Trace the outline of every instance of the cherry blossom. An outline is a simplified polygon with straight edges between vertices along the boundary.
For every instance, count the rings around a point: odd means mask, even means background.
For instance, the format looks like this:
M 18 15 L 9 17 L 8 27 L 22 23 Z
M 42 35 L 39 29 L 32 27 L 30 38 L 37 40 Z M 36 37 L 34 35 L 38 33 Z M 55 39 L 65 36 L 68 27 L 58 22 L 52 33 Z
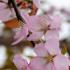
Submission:
M 40 44 L 37 44 L 34 49 L 37 55 L 37 56 L 32 58 L 31 62 L 29 63 L 24 59 L 19 55 L 21 54 L 16 54 L 13 59 L 13 61 L 16 66 L 18 70 L 24 70 L 22 69 L 27 70 L 69 70 L 70 62 L 70 61 L 67 56 L 66 58 L 64 55 L 60 54 L 60 53 L 55 55 L 53 52 L 54 55 L 50 54 L 46 48 L 45 47 L 43 43 Z M 57 52 L 59 52 L 58 50 Z
M 70 60 L 68 58 L 61 54 L 54 55 L 50 54 L 46 48 L 45 48 L 43 44 L 38 44 L 37 46 L 36 44 L 35 52 L 36 52 L 38 56 L 34 58 L 31 62 L 29 66 L 30 66 L 31 70 L 69 70 L 70 62 Z M 57 50 L 57 52 L 58 52 L 58 51 Z
M 24 24 L 23 25 L 21 29 L 20 27 L 20 31 L 17 31 L 14 37 L 15 41 L 16 40 L 13 44 L 13 45 L 18 43 L 24 40 L 33 41 L 33 42 L 36 41 L 40 40 L 41 42 L 37 44 L 37 43 L 35 44 L 34 42 L 35 46 L 34 48 L 33 48 L 37 56 L 33 57 L 32 58 L 29 63 L 18 54 L 14 56 L 13 61 L 16 66 L 18 69 L 19 70 L 69 70 L 70 62 L 70 60 L 61 53 L 61 50 L 59 46 L 59 34 L 61 22 L 61 17 L 58 15 L 51 14 L 49 13 L 50 14 L 40 15 L 35 15 L 29 16 L 29 14 L 22 12 L 21 13 L 21 14 L 24 20 Z M 34 3 L 39 9 L 42 1 L 40 0 L 38 0 L 40 1 L 36 0 L 33 0 Z M 39 8 L 38 6 L 39 4 Z M 29 55 L 28 57 L 30 57 Z
M 15 37 L 16 39 L 18 38 L 20 41 L 17 40 L 19 42 L 15 43 L 16 44 L 23 40 L 24 38 L 23 38 L 25 33 L 26 34 L 25 36 L 27 36 L 28 35 L 28 32 L 31 32 L 32 34 L 30 34 L 30 36 L 28 37 L 28 40 L 32 39 L 31 40 L 37 40 L 40 39 L 43 36 L 43 32 L 42 31 L 40 32 L 41 27 L 43 29 L 42 26 L 44 26 L 44 24 L 42 24 L 42 22 L 45 23 L 46 19 L 45 20 L 44 22 L 43 21 L 41 22 L 41 21 L 40 21 L 42 18 L 40 16 L 30 16 L 28 14 L 22 13 L 23 16 L 22 16 L 24 19 L 25 20 L 25 25 L 24 24 L 22 29 L 20 29 L 20 31 L 17 31 Z M 45 28 L 46 28 L 47 24 L 46 24 Z M 24 33 L 24 32 L 26 32 Z M 43 19 L 44 20 L 44 19 Z M 41 23 L 41 24 L 40 23 Z M 22 37 L 22 38 L 21 38 Z
M 37 15 L 33 16 L 30 16 L 27 14 L 22 13 L 23 17 L 25 20 L 28 26 L 29 31 L 32 33 L 28 38 L 28 40 L 34 40 L 32 41 L 40 39 L 43 35 L 45 30 L 47 30 L 48 24 L 49 24 L 47 15 L 41 16 L 35 16 Z M 43 30 L 44 30 L 44 31 L 43 32 Z
M 48 39 L 49 37 L 53 37 L 53 36 L 58 38 L 59 35 L 58 34 L 59 33 L 60 23 L 61 23 L 60 18 L 59 16 L 53 16 L 53 15 L 43 15 L 43 16 L 36 16 L 35 14 L 34 16 L 29 16 L 27 13 L 21 13 L 22 14 L 22 16 L 24 18 L 25 21 L 26 29 L 28 29 L 29 32 L 30 32 L 29 37 L 27 38 L 27 40 L 37 41 L 37 40 L 40 40 L 44 34 L 46 39 Z M 26 32 L 25 34 L 26 34 L 27 37 L 27 34 L 26 33 L 27 33 L 27 30 L 24 29 L 21 29 L 21 31 L 25 31 Z M 21 32 L 23 34 L 21 37 L 23 37 L 25 35 Z M 19 36 L 20 39 L 20 34 L 17 35 Z M 23 28 L 25 28 L 24 25 Z M 51 36 L 51 34 L 53 35 Z M 20 42 L 21 40 L 19 41 Z M 20 32 L 19 33 L 20 33 Z M 49 36 L 49 37 L 48 37 Z M 48 38 L 47 37 L 48 37 Z
M 61 23 L 61 20 L 59 16 L 53 16 L 52 19 L 49 21 L 51 23 L 49 29 L 46 33 L 45 35 L 46 42 L 45 45 L 48 50 L 52 55 L 53 53 L 59 53 L 57 51 L 59 51 L 59 30 L 60 30 L 60 23 Z M 52 21 L 51 20 L 52 20 Z M 50 21 L 51 21 L 51 22 Z M 54 49 L 53 48 L 54 48 Z M 56 52 L 55 52 L 56 51 Z

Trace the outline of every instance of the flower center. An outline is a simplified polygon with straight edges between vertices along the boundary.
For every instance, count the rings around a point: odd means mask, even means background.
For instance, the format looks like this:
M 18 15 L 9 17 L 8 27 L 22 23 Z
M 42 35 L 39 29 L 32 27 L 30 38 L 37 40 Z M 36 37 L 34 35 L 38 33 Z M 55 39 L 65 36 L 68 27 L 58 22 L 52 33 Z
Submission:
M 44 32 L 44 35 L 49 29 L 50 31 L 50 25 L 46 26 L 43 27 L 45 28 L 42 28 L 39 30 Z
M 47 62 L 52 62 L 53 60 L 53 56 L 49 55 L 47 58 Z
M 53 62 L 53 58 L 56 56 L 54 55 L 55 56 L 49 55 L 44 59 L 47 59 L 48 64 L 49 62 Z

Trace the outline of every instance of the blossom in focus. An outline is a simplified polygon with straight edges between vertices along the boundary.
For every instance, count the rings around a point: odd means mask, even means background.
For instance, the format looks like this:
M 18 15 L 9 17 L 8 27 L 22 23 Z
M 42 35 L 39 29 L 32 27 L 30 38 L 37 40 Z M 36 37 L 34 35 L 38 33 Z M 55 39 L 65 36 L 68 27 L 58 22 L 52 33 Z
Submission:
M 30 34 L 29 38 L 28 36 L 28 40 L 34 40 L 32 41 L 40 39 L 43 35 L 45 30 L 47 30 L 49 22 L 48 23 L 48 19 L 47 15 L 42 16 L 38 16 L 34 15 L 35 16 L 30 16 L 27 14 L 22 13 L 24 20 L 25 18 L 26 23 L 28 26 L 29 31 L 33 34 Z
M 40 21 L 41 20 L 39 16 L 30 16 L 27 14 L 24 13 L 22 15 L 24 16 L 22 16 L 24 18 L 25 21 L 25 24 L 23 25 L 23 28 L 19 30 L 21 30 L 16 32 L 16 35 L 15 36 L 16 39 L 18 38 L 18 39 L 20 39 L 20 41 L 17 40 L 18 42 L 14 44 L 16 44 L 23 40 L 23 38 L 20 37 L 24 37 L 24 34 L 26 34 L 27 37 L 28 31 L 31 32 L 32 34 L 30 34 L 30 36 L 28 37 L 28 40 L 32 39 L 31 40 L 37 40 L 40 39 L 43 36 L 43 32 L 40 32 L 40 29 L 42 27 L 42 25 L 44 26 L 44 24 L 41 23 L 40 25 L 40 22 L 42 22 Z M 22 32 L 25 32 L 25 33 L 22 33 Z M 45 20 L 43 19 L 43 20 Z M 22 35 L 20 36 L 20 35 Z M 44 21 L 45 22 L 45 21 Z M 47 24 L 46 24 L 47 25 Z M 38 31 L 39 30 L 39 31 Z M 20 38 L 21 38 L 21 39 Z
M 56 15 L 57 16 L 49 15 L 49 16 L 48 15 L 43 15 L 43 16 L 36 16 L 35 14 L 34 16 L 30 16 L 28 14 L 25 13 L 22 13 L 23 16 L 22 17 L 24 18 L 25 21 L 25 25 L 26 27 L 23 26 L 23 28 L 20 31 L 17 31 L 17 33 L 15 36 L 17 38 L 16 35 L 18 35 L 19 37 L 18 38 L 20 38 L 20 34 L 23 34 L 21 37 L 23 37 L 24 36 L 24 34 L 26 34 L 26 37 L 28 33 L 27 32 L 29 31 L 29 32 L 31 32 L 31 34 L 29 34 L 29 37 L 26 39 L 31 41 L 36 41 L 41 39 L 43 35 L 45 35 L 45 37 L 47 39 L 47 37 L 49 38 L 49 37 L 53 37 L 54 36 L 54 37 L 57 37 L 58 39 L 59 35 L 58 34 L 59 34 L 59 27 L 60 27 L 61 20 L 60 17 Z M 22 41 L 21 39 L 19 42 Z M 25 33 L 22 33 L 24 31 Z M 51 34 L 53 35 L 53 36 L 51 36 Z M 26 30 L 24 28 L 26 28 Z M 29 30 L 27 31 L 27 29 Z M 52 33 L 50 34 L 50 33 Z M 48 36 L 50 36 L 48 37 Z M 27 34 L 26 34 L 27 33 Z
M 44 44 L 37 44 L 34 49 L 34 50 L 37 55 L 38 56 L 33 57 L 30 63 L 29 63 L 24 59 L 22 58 L 20 54 L 16 54 L 13 59 L 13 61 L 16 66 L 18 70 L 24 70 L 22 69 L 27 70 L 69 70 L 70 62 L 70 61 L 67 56 L 66 58 L 64 55 L 60 54 L 60 53 L 55 55 L 53 52 L 53 55 L 49 53 L 47 49 L 45 48 Z M 58 50 L 57 52 L 59 52 Z M 28 55 L 28 57 L 29 57 L 29 56 Z
M 14 35 L 14 39 L 15 39 L 17 40 L 13 43 L 16 44 L 24 40 L 24 39 L 30 41 L 34 41 L 32 42 L 36 41 L 41 40 L 41 42 L 37 44 L 36 42 L 36 44 L 34 43 L 35 46 L 33 46 L 34 48 L 34 50 L 37 55 L 38 56 L 32 57 L 32 58 L 30 62 L 29 63 L 24 59 L 20 57 L 22 56 L 16 55 L 15 54 L 13 61 L 16 66 L 18 69 L 19 70 L 23 70 L 21 69 L 28 70 L 69 70 L 70 62 L 70 60 L 61 53 L 61 50 L 59 46 L 59 34 L 61 21 L 61 17 L 58 15 L 51 14 L 39 15 L 34 15 L 30 16 L 26 13 L 24 13 L 22 12 L 21 14 L 24 20 L 25 20 L 24 24 L 25 23 L 21 29 L 19 30 L 21 31 L 17 31 L 15 37 Z M 40 1 L 33 0 L 35 4 L 39 9 L 42 1 L 43 4 L 43 1 L 39 0 Z M 44 39 L 41 38 L 44 37 Z M 45 40 L 45 42 L 42 41 Z M 38 6 L 39 4 L 39 8 Z M 28 57 L 30 57 L 29 55 Z
M 32 60 L 29 66 L 30 66 L 31 70 L 69 70 L 70 62 L 70 60 L 68 58 L 61 54 L 53 55 L 48 52 L 48 49 L 47 51 L 44 45 L 45 44 L 38 44 L 37 46 L 36 44 L 35 51 L 36 52 L 38 56 L 33 59 Z M 48 45 L 48 47 L 49 47 L 49 46 Z M 58 52 L 58 51 L 57 50 L 57 52 Z M 53 52 L 53 54 L 54 54 L 54 53 Z
M 61 20 L 60 16 L 56 15 L 58 16 L 54 16 L 50 17 L 49 24 L 49 31 L 48 29 L 45 35 L 45 39 L 46 41 L 45 45 L 48 50 L 51 54 L 55 53 L 59 53 L 56 51 L 60 51 L 59 48 L 59 34 L 60 28 Z

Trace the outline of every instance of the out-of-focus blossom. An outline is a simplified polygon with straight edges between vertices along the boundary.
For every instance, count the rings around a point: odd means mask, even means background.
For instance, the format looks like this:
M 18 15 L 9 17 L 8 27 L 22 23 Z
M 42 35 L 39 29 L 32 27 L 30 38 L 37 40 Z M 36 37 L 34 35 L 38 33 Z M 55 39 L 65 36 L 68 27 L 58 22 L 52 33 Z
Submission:
M 61 24 L 61 29 L 59 39 L 60 37 L 60 40 L 70 39 L 69 37 L 70 35 L 70 31 L 69 33 L 70 29 L 70 24 L 67 22 L 65 22 Z
M 15 54 L 13 61 L 16 66 L 18 69 L 19 70 L 30 70 L 29 66 L 26 60 L 24 60 L 18 53 L 16 56 Z
M 3 21 L 7 21 L 13 19 L 15 16 L 15 12 L 14 11 L 12 7 L 12 9 L 8 8 L 8 6 L 7 1 L 9 0 L 4 1 L 6 0 L 3 1 L 6 3 L 1 3 L 0 1 L 0 20 Z
M 33 2 L 39 10 L 40 8 L 41 10 L 42 11 L 46 11 L 51 10 L 49 9 L 53 6 L 49 5 L 49 3 L 47 3 L 47 0 L 33 0 Z
M 63 1 L 59 0 L 52 0 L 54 1 L 50 0 L 33 0 L 35 5 L 39 8 L 43 8 L 47 9 L 49 6 L 49 9 L 51 5 L 52 6 L 57 9 L 69 9 L 70 5 L 70 1 L 68 0 L 61 0 Z M 43 5 L 44 5 L 44 6 L 43 7 Z
M 7 55 L 7 51 L 6 46 L 0 44 L 0 68 L 3 68 L 6 62 L 8 56 Z

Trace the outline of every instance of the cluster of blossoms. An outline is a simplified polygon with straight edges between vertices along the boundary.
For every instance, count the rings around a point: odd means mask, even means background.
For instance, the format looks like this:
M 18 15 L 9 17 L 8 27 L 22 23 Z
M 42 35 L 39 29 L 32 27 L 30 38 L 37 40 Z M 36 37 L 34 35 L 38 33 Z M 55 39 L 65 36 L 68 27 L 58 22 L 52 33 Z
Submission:
M 15 31 L 16 33 L 14 37 L 15 41 L 16 40 L 13 44 L 12 42 L 12 45 L 18 44 L 20 41 L 25 40 L 31 41 L 34 42 L 39 41 L 39 43 L 34 43 L 33 49 L 36 54 L 36 56 L 27 56 L 31 58 L 30 62 L 29 63 L 24 59 L 20 56 L 22 55 L 17 54 L 14 56 L 13 61 L 16 66 L 18 69 L 19 70 L 69 70 L 70 62 L 70 60 L 61 53 L 61 49 L 59 47 L 59 33 L 61 21 L 61 17 L 59 15 L 55 15 L 48 13 L 47 15 L 47 13 L 43 15 L 35 15 L 29 16 L 29 14 L 27 13 L 23 13 L 25 12 L 21 13 L 22 17 L 23 17 L 25 22 L 24 22 L 23 26 L 19 29 L 21 30 Z M 33 0 L 34 4 L 39 8 L 40 4 L 40 0 Z
M 25 62 L 27 61 L 23 59 L 19 54 L 14 56 L 13 62 L 14 62 L 18 69 L 19 70 L 69 70 L 70 63 L 69 59 L 62 54 L 59 47 L 59 36 L 60 24 L 61 22 L 59 21 L 61 21 L 59 16 L 57 14 L 56 16 L 52 15 L 48 14 L 50 15 L 45 14 L 47 15 L 38 16 L 34 15 L 35 16 L 30 16 L 26 14 L 23 14 L 23 18 L 24 18 L 26 23 L 24 25 L 22 29 L 21 27 L 21 30 L 16 32 L 16 34 L 14 38 L 17 40 L 13 43 L 13 45 L 19 43 L 21 41 L 27 39 L 25 40 L 32 41 L 36 41 L 40 40 L 40 43 L 36 44 L 35 44 L 34 48 L 33 48 L 35 52 L 37 55 L 36 57 L 29 56 L 32 57 L 31 62 L 29 63 Z
M 30 58 L 30 62 L 29 63 L 24 59 L 22 58 L 20 54 L 15 54 L 13 60 L 13 61 L 16 66 L 18 70 L 69 70 L 70 62 L 69 58 L 64 56 L 61 52 L 61 50 L 59 46 L 59 34 L 61 22 L 61 18 L 60 16 L 56 14 L 56 15 L 53 14 L 49 11 L 48 13 L 45 9 L 45 14 L 38 15 L 38 13 L 35 15 L 31 15 L 31 16 L 27 13 L 22 11 L 21 13 L 20 13 L 23 19 L 24 19 L 24 23 L 19 27 L 20 28 L 14 29 L 15 33 L 14 39 L 15 41 L 11 44 L 14 45 L 15 45 L 21 42 L 22 41 L 27 41 L 32 42 L 34 43 L 33 48 L 33 49 L 36 54 L 36 56 L 27 56 Z M 42 1 L 40 0 L 33 0 L 33 2 L 38 9 L 41 7 L 41 5 L 40 7 Z M 9 18 L 10 14 L 9 13 L 8 17 L 4 17 L 3 18 L 3 14 L 2 14 L 0 18 L 5 21 L 5 18 L 7 21 L 7 18 Z M 8 10 L 6 11 L 5 9 L 5 12 L 0 12 L 5 14 L 10 10 Z M 15 17 L 13 9 L 12 10 L 13 16 Z M 10 19 L 12 18 L 14 17 L 10 17 Z M 2 6 L 4 6 L 3 3 Z M 66 13 L 65 15 L 67 15 Z M 30 48 L 30 45 L 29 46 Z

